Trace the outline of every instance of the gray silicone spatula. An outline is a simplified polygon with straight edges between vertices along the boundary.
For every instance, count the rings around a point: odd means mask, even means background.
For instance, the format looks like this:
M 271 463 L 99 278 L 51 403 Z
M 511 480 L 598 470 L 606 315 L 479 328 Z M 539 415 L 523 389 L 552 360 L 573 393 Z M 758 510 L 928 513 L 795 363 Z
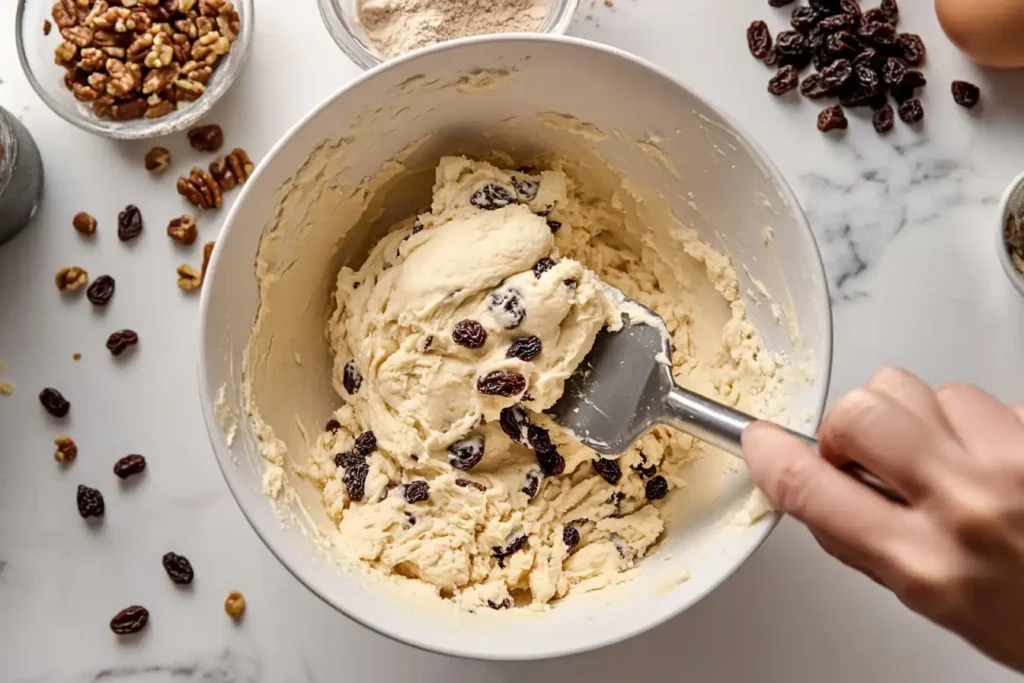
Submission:
M 659 316 L 615 289 L 608 287 L 614 298 L 623 300 L 627 309 L 637 307 L 635 317 L 617 332 L 601 331 L 592 350 L 574 374 L 567 380 L 562 398 L 547 412 L 555 421 L 572 432 L 580 441 L 602 455 L 619 455 L 652 427 L 659 424 L 676 428 L 742 459 L 741 434 L 756 420 L 752 416 L 682 388 L 673 379 L 670 364 L 672 353 L 671 339 Z M 847 474 L 893 501 L 906 503 L 899 494 L 873 474 L 855 463 L 842 467 Z M 814 438 L 787 430 L 816 450 L 818 445 Z

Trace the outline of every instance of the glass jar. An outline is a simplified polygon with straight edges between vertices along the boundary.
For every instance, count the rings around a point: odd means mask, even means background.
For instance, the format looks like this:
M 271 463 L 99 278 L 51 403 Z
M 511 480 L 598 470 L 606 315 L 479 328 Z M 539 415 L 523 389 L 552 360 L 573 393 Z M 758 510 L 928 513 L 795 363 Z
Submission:
M 6 110 L 0 107 L 0 245 L 9 240 L 29 223 L 39 206 L 43 187 L 43 170 L 41 157 L 32 137 L 23 124 Z

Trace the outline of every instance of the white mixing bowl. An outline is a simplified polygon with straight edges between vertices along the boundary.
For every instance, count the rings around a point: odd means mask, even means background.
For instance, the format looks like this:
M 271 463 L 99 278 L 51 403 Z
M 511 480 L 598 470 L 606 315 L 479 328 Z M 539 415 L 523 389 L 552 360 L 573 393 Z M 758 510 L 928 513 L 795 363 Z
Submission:
M 243 355 L 259 300 L 254 265 L 261 234 L 275 219 L 281 188 L 297 174 L 317 175 L 312 187 L 291 196 L 289 202 L 311 202 L 323 186 L 354 188 L 414 141 L 436 134 L 416 152 L 427 168 L 442 155 L 475 146 L 486 149 L 553 150 L 593 149 L 643 189 L 661 193 L 681 221 L 694 227 L 708 243 L 729 253 L 737 266 L 750 315 L 770 350 L 798 354 L 790 328 L 798 329 L 813 379 L 794 396 L 790 410 L 795 425 L 811 430 L 821 418 L 830 370 L 832 337 L 829 295 L 813 234 L 781 175 L 734 123 L 668 73 L 621 51 L 580 40 L 534 35 L 507 35 L 466 39 L 445 44 L 389 62 L 353 82 L 312 111 L 277 144 L 245 186 L 218 240 L 203 290 L 200 384 L 205 416 L 218 462 L 240 507 L 264 542 L 298 579 L 328 603 L 369 628 L 414 646 L 452 655 L 490 659 L 539 659 L 594 649 L 636 635 L 686 610 L 730 576 L 765 539 L 779 519 L 771 513 L 752 525 L 735 521 L 753 487 L 742 468 L 720 480 L 715 498 L 676 518 L 658 549 L 642 563 L 633 581 L 567 599 L 541 613 L 510 611 L 444 616 L 429 606 L 405 603 L 360 575 L 334 566 L 301 529 L 302 521 L 282 522 L 261 489 L 262 463 L 251 428 L 241 416 Z M 281 364 L 281 386 L 303 386 L 285 415 L 263 414 L 296 458 L 307 452 L 296 414 L 316 432 L 340 401 L 329 385 L 330 363 L 323 331 L 339 265 L 357 261 L 396 215 L 407 216 L 429 204 L 430 176 L 426 174 L 413 194 L 393 194 L 382 218 L 337 246 L 295 263 L 316 285 L 286 313 L 288 336 L 301 347 L 301 362 Z M 228 447 L 213 405 L 222 387 L 233 412 L 241 418 L 238 438 Z M 303 166 L 314 150 L 335 149 L 324 141 L 351 138 L 327 170 Z M 541 124 L 536 117 L 546 111 L 579 118 L 569 129 Z M 779 324 L 757 290 L 766 287 L 792 324 Z M 312 495 L 312 524 L 327 521 Z M 297 482 L 299 494 L 310 494 L 310 486 Z

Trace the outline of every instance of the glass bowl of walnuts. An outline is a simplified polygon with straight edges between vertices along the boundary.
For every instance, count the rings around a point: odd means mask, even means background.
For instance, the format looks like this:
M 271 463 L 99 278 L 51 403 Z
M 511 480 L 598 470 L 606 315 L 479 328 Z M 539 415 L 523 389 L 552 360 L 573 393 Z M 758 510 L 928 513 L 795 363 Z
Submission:
M 88 132 L 115 139 L 140 139 L 160 136 L 188 128 L 201 118 L 233 83 L 246 58 L 253 31 L 254 13 L 253 0 L 135 0 L 131 2 L 100 0 L 19 0 L 16 19 L 16 40 L 19 57 L 28 80 L 44 102 L 60 117 Z

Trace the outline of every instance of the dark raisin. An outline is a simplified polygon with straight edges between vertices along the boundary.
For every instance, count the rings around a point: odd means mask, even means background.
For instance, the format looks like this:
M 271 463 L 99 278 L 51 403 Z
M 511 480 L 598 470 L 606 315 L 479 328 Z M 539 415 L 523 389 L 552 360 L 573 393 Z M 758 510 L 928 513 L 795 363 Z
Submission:
M 791 30 L 779 32 L 776 41 L 775 49 L 778 53 L 780 65 L 791 64 L 799 70 L 811 62 L 811 52 L 808 42 L 801 33 Z
M 634 465 L 633 468 L 638 474 L 642 479 L 648 479 L 655 475 L 657 471 L 656 466 L 652 465 L 648 466 L 640 465 Z
M 457 478 L 455 481 L 456 485 L 463 488 L 473 488 L 481 492 L 486 492 L 487 488 L 485 485 L 469 480 L 461 478 Z
M 499 603 L 497 603 L 491 600 L 488 600 L 487 603 L 490 608 L 494 610 L 503 610 L 512 608 L 513 604 L 510 598 L 506 598 Z
M 361 463 L 354 463 L 344 469 L 343 482 L 348 493 L 349 498 L 354 501 L 360 501 L 364 498 L 365 492 L 365 483 L 369 470 L 369 466 L 365 462 Z
M 593 462 L 593 468 L 599 474 L 611 485 L 617 485 L 621 479 L 622 474 L 620 465 L 617 459 L 596 458 Z
M 567 287 L 571 289 L 575 289 L 578 284 L 577 280 L 571 278 L 563 280 L 563 284 Z
M 818 130 L 822 132 L 826 132 L 848 128 L 848 121 L 841 106 L 833 105 L 823 110 L 818 117 Z
M 535 264 L 532 269 L 534 274 L 537 279 L 541 278 L 542 274 L 553 268 L 556 264 L 554 260 L 548 257 L 544 257 Z
M 471 204 L 481 209 L 490 211 L 500 209 L 510 205 L 518 203 L 515 195 L 508 189 L 497 184 L 489 183 L 478 190 L 472 195 L 470 200 Z
M 860 91 L 867 96 L 872 97 L 878 93 L 882 87 L 882 82 L 876 71 L 863 64 L 854 64 L 854 75 Z
M 839 0 L 808 0 L 808 5 L 823 14 L 823 16 L 828 16 L 842 12 L 842 7 Z
M 829 66 L 822 70 L 821 73 L 824 85 L 831 91 L 838 91 L 849 81 L 853 74 L 853 67 L 850 61 L 846 59 L 838 59 Z
M 851 60 L 855 58 L 865 50 L 860 40 L 853 34 L 847 31 L 841 31 L 827 37 L 825 44 L 825 51 L 827 55 L 834 59 L 842 58 Z
M 663 476 L 659 475 L 647 480 L 645 487 L 645 494 L 647 499 L 652 501 L 662 499 L 669 493 L 668 482 Z
M 959 105 L 969 109 L 975 107 L 980 100 L 980 88 L 972 83 L 957 80 L 952 82 L 951 90 L 954 101 Z
M 797 70 L 791 65 L 787 65 L 780 68 L 776 74 L 769 81 L 768 88 L 768 92 L 775 96 L 781 96 L 797 88 L 799 84 L 799 78 Z
M 545 429 L 539 426 L 530 424 L 527 430 L 527 439 L 529 446 L 539 453 L 547 453 L 554 452 L 556 447 L 551 441 L 549 432 Z
M 129 329 L 117 331 L 109 335 L 106 343 L 106 347 L 114 356 L 118 356 L 130 347 L 136 345 L 139 340 L 137 333 Z
M 850 14 L 844 13 L 840 13 L 824 18 L 819 22 L 818 27 L 824 32 L 832 33 L 843 30 L 856 29 L 859 22 L 857 18 Z
M 550 230 L 552 234 L 556 233 L 561 229 L 562 225 L 560 221 L 548 219 L 546 223 Z
M 497 546 L 492 546 L 493 555 L 498 562 L 499 568 L 505 568 L 504 562 L 506 558 L 525 547 L 527 540 L 526 535 L 521 535 L 509 542 L 505 547 Z
M 332 433 L 337 433 L 341 429 L 341 425 L 339 421 L 332 418 L 326 423 L 325 427 L 325 431 Z
M 407 503 L 412 504 L 425 501 L 429 498 L 429 486 L 427 482 L 423 480 L 416 480 L 407 484 L 404 489 L 404 497 Z
M 896 59 L 892 58 L 888 58 L 885 63 L 882 73 L 884 82 L 891 87 L 896 87 L 901 85 L 907 73 L 905 65 Z
M 113 468 L 114 474 L 122 479 L 127 479 L 128 477 L 142 473 L 146 468 L 147 463 L 145 457 L 139 454 L 130 454 L 119 459 L 115 464 Z
M 862 17 L 862 11 L 858 3 L 861 0 L 840 0 L 840 7 L 842 12 L 853 16 L 859 23 Z
M 494 371 L 478 379 L 477 388 L 482 394 L 509 397 L 513 397 L 523 392 L 526 387 L 526 379 L 522 374 L 506 371 Z
M 875 23 L 888 23 L 887 18 L 880 8 L 872 8 L 865 11 L 862 16 L 862 24 Z
M 411 233 L 413 235 L 417 234 L 423 230 L 424 226 L 420 218 L 417 218 L 414 222 Z
M 811 74 L 805 78 L 800 87 L 801 94 L 811 99 L 819 99 L 828 95 L 829 91 L 825 84 L 821 74 Z
M 541 352 L 542 348 L 541 340 L 535 336 L 516 338 L 507 351 L 506 358 L 517 358 L 523 361 L 531 361 Z
M 768 56 L 764 58 L 763 63 L 767 66 L 772 67 L 778 65 L 778 54 L 773 47 L 769 52 Z
M 454 468 L 463 471 L 470 471 L 482 461 L 485 451 L 485 441 L 482 436 L 476 435 L 452 444 L 447 448 L 449 455 L 448 460 L 450 465 Z
M 356 451 L 365 457 L 377 449 L 377 441 L 373 431 L 366 431 L 358 436 L 355 440 L 354 446 Z
M 488 309 L 501 326 L 506 329 L 514 329 L 520 325 L 526 316 L 522 294 L 519 290 L 513 287 L 506 287 L 493 292 L 490 296 L 488 302 Z
M 86 291 L 87 297 L 92 304 L 98 306 L 104 306 L 109 302 L 113 295 L 115 290 L 115 281 L 110 275 L 101 275 L 94 280 L 89 286 Z
M 457 322 L 453 329 L 452 338 L 455 343 L 461 346 L 472 349 L 479 349 L 485 344 L 487 337 L 487 333 L 482 324 L 476 321 L 467 319 Z
M 562 474 L 565 469 L 565 459 L 555 450 L 543 453 L 537 451 L 536 457 L 541 469 L 546 476 L 556 476 Z
M 118 218 L 118 236 L 121 241 L 129 241 L 139 236 L 143 230 L 143 221 L 140 210 L 134 205 L 127 205 L 124 210 L 119 213 Z
M 336 454 L 334 457 L 334 462 L 337 467 L 343 468 L 347 468 L 366 464 L 366 456 L 356 451 L 346 451 Z
M 580 534 L 576 527 L 570 524 L 565 526 L 563 530 L 563 541 L 569 550 L 574 549 L 580 542 Z
M 194 578 L 194 571 L 192 565 L 186 557 L 177 554 L 173 552 L 168 552 L 162 558 L 162 562 L 165 570 L 171 580 L 176 584 L 182 585 L 191 584 Z
M 878 51 L 873 48 L 866 48 L 858 55 L 854 59 L 855 66 L 860 65 L 864 66 L 872 70 L 877 72 L 883 64 L 883 60 Z
M 96 489 L 82 485 L 78 485 L 76 500 L 79 513 L 82 518 L 97 517 L 103 516 L 105 511 L 105 506 L 103 497 L 100 491 Z
M 902 57 L 906 63 L 912 66 L 917 66 L 923 63 L 926 55 L 926 47 L 921 37 L 917 34 L 903 33 L 898 36 L 897 41 Z
M 897 32 L 891 24 L 879 22 L 872 22 L 862 25 L 858 32 L 858 36 L 869 43 L 877 47 L 887 48 L 891 48 L 896 45 L 897 39 Z
M 513 178 L 512 183 L 518 195 L 528 201 L 532 200 L 536 197 L 539 190 L 539 181 L 530 179 L 525 179 Z
M 138 605 L 125 608 L 112 618 L 109 625 L 111 630 L 116 634 L 122 635 L 138 633 L 147 625 L 149 617 L 149 613 L 147 609 Z
M 353 395 L 357 393 L 361 386 L 362 381 L 362 377 L 355 364 L 354 360 L 350 360 L 345 364 L 343 372 L 343 386 L 348 394 Z
M 538 492 L 541 480 L 541 474 L 532 470 L 526 473 L 524 486 L 520 489 L 522 493 L 527 494 L 528 500 L 532 500 Z
M 500 411 L 499 418 L 499 424 L 503 432 L 512 440 L 518 443 L 522 443 L 523 439 L 522 431 L 524 427 L 528 427 L 530 423 L 527 413 L 521 406 L 517 405 L 504 408 Z
M 900 18 L 900 14 L 897 0 L 882 0 L 878 9 L 886 19 L 887 22 L 894 25 L 898 23 Z
M 916 89 L 926 86 L 928 81 L 920 71 L 912 70 L 907 70 L 903 79 L 900 84 L 891 88 L 891 92 L 894 98 L 901 103 L 915 96 Z
M 867 107 L 872 105 L 874 101 L 873 97 L 868 95 L 857 87 L 855 88 L 847 88 L 840 92 L 839 97 L 839 102 L 842 107 L 847 108 L 852 108 Z
M 431 335 L 426 337 L 423 348 L 424 352 L 428 351 L 431 349 L 434 337 Z
M 70 409 L 71 405 L 57 389 L 47 387 L 42 390 L 39 395 L 39 399 L 41 404 L 48 413 L 53 416 L 59 418 L 66 416 Z
M 911 98 L 900 104 L 898 110 L 900 119 L 908 124 L 916 124 L 923 120 L 925 113 L 922 105 L 919 99 L 915 98 Z
M 772 7 L 777 8 L 783 7 L 793 3 L 796 0 L 768 0 L 768 4 Z
M 894 111 L 891 105 L 887 104 L 882 109 L 875 111 L 872 117 L 872 121 L 874 128 L 880 135 L 891 131 L 894 125 Z
M 409 526 L 415 526 L 417 522 L 416 517 L 407 511 L 405 514 Z
M 809 7 L 799 7 L 793 10 L 791 17 L 791 24 L 793 28 L 804 34 L 809 33 L 818 23 L 821 19 L 820 15 L 813 9 Z
M 772 38 L 771 33 L 767 25 L 764 21 L 758 20 L 751 23 L 747 30 L 747 38 L 748 48 L 750 52 L 756 59 L 763 60 L 767 57 L 772 50 Z

